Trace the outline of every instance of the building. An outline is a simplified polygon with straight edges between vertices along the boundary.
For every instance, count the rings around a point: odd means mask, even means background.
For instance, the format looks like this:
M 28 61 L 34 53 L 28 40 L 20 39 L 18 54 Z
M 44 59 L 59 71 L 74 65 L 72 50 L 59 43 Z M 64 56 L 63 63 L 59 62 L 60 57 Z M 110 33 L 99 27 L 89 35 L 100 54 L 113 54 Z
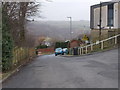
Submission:
M 83 43 L 84 44 L 81 40 L 72 40 L 70 43 L 70 48 L 80 47 Z
M 51 47 L 53 43 L 52 38 L 48 37 L 46 37 L 44 41 L 43 40 L 42 45 L 45 45 L 49 47 L 50 45 Z
M 104 39 L 112 36 L 119 33 L 120 31 L 120 0 L 111 0 L 113 1 L 105 2 L 101 2 L 101 4 L 92 5 L 91 8 L 90 24 L 91 32 L 91 37 L 93 41 L 95 41 L 99 40 L 99 33 L 100 29 L 99 31 L 100 25 L 100 18 L 101 20 L 101 39 Z M 101 17 L 100 15 L 101 12 Z

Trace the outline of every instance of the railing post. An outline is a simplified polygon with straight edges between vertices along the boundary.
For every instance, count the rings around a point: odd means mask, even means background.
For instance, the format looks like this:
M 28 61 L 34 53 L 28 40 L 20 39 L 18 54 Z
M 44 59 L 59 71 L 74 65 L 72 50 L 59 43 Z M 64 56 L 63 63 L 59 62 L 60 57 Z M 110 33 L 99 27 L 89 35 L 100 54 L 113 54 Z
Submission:
M 86 55 L 87 53 L 88 49 L 87 51 L 87 45 L 86 48 Z
M 79 54 L 80 56 L 80 52 L 81 48 L 79 48 Z
M 80 48 L 78 48 L 78 55 L 80 55 Z
M 81 47 L 81 56 L 83 53 L 83 47 Z
M 104 47 L 104 42 L 115 38 L 115 42 L 113 43 L 117 44 L 117 40 L 118 42 L 117 37 L 120 36 L 120 33 L 119 35 L 112 37 L 109 38 L 101 41 L 99 42 L 98 42 L 85 46 L 78 48 L 78 53 L 79 55 L 83 55 L 84 53 L 84 49 L 85 47 L 85 52 L 86 54 L 89 53 L 89 48 L 88 48 L 90 45 L 91 49 L 92 52 L 94 48 L 93 46 L 99 44 L 100 44 L 100 45 L 99 49 L 100 47 L 103 51 Z M 73 50 L 71 50 L 72 52 L 73 55 Z
M 81 47 L 80 49 L 80 56 L 81 54 Z
M 93 44 L 91 44 L 91 51 L 93 51 Z
M 115 36 L 115 44 L 117 44 L 117 36 Z
M 102 40 L 101 45 L 101 49 L 104 49 L 104 44 Z
M 17 48 L 16 52 L 17 50 L 16 56 L 17 64 L 18 64 L 20 56 L 19 58 L 19 48 Z
M 84 50 L 82 46 L 82 56 L 84 54 Z
M 79 47 L 77 51 L 77 52 L 79 56 Z

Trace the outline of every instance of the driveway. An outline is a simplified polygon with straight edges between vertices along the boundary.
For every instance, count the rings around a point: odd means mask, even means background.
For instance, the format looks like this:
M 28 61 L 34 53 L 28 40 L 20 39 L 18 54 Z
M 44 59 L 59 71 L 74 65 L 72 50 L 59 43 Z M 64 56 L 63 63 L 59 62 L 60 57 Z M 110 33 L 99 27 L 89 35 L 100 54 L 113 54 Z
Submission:
M 29 64 L 21 69 L 20 71 L 10 78 L 3 83 L 3 88 L 118 88 L 118 50 L 116 49 L 117 50 L 112 50 L 100 53 L 97 53 L 93 55 L 84 56 L 78 57 L 79 56 L 73 57 L 66 57 L 50 55 L 46 55 L 37 57 L 36 60 L 33 61 Z

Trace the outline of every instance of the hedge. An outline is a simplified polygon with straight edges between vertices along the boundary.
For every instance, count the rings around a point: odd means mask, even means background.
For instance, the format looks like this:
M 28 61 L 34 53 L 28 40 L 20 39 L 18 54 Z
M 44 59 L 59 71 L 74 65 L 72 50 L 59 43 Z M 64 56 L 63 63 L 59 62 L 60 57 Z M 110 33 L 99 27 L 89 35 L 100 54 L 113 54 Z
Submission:
M 12 64 L 12 58 L 13 54 L 12 56 L 13 46 L 13 42 L 12 37 L 10 33 L 10 26 L 8 21 L 7 14 L 4 12 L 2 12 L 3 16 L 2 14 L 2 70 L 3 72 L 9 70 L 11 68 Z

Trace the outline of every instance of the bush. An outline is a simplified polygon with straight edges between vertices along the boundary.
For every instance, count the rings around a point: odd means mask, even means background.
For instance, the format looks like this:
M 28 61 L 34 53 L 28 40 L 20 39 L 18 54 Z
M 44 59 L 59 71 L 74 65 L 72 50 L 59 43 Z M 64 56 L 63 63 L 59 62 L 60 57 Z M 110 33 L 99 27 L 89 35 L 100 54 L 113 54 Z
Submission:
M 55 47 L 56 48 L 68 48 L 68 42 L 56 42 Z
M 3 11 L 2 14 L 3 14 L 2 17 L 2 39 L 3 37 L 2 42 L 2 70 L 5 71 L 10 69 L 12 65 L 12 58 L 13 44 L 12 38 L 10 33 L 10 29 L 8 21 L 7 14 L 6 15 Z
M 48 48 L 48 46 L 46 45 L 40 45 L 35 48 L 39 49 Z

